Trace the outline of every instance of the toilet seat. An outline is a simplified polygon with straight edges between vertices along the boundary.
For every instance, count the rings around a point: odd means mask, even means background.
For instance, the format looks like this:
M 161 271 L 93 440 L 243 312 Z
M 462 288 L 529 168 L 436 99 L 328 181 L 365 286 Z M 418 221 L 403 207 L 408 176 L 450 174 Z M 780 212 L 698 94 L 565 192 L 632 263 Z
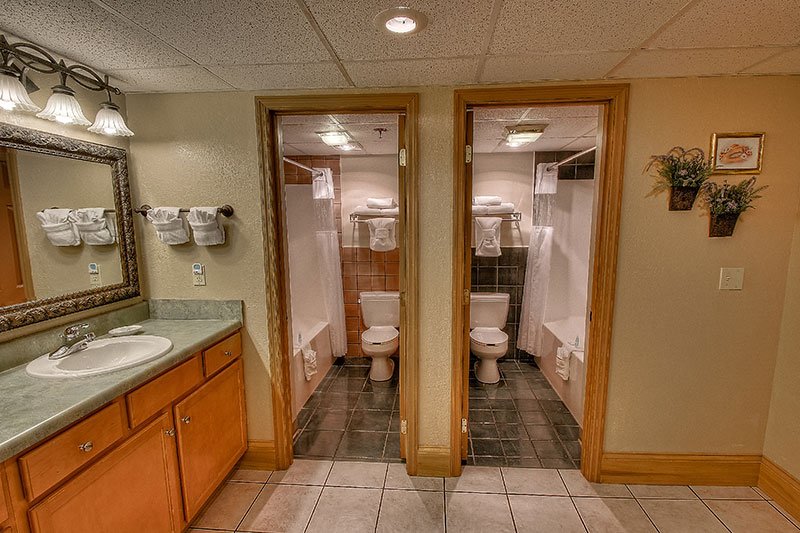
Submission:
M 362 333 L 361 337 L 363 342 L 369 345 L 384 345 L 392 343 L 399 335 L 399 331 L 391 326 L 373 326 Z
M 498 328 L 492 327 L 477 327 L 470 331 L 470 337 L 471 341 L 480 346 L 496 346 L 508 342 L 508 335 Z

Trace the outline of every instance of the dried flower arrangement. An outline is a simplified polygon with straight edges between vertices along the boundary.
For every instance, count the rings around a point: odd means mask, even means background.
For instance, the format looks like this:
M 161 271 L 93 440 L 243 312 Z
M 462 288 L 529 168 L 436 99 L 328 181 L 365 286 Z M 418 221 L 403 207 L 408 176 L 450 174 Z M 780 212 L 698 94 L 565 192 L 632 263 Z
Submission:
M 651 194 L 657 194 L 666 190 L 669 190 L 669 210 L 691 210 L 700 189 L 711 173 L 711 163 L 700 148 L 693 148 L 688 150 L 676 145 L 667 154 L 652 156 L 644 171 L 655 170 L 656 180 Z
M 740 213 L 753 208 L 753 201 L 761 197 L 760 192 L 767 188 L 767 186 L 756 187 L 756 177 L 754 176 L 735 184 L 730 184 L 725 180 L 721 185 L 714 182 L 706 182 L 702 187 L 702 201 L 710 214 L 709 237 L 723 237 L 732 235 Z

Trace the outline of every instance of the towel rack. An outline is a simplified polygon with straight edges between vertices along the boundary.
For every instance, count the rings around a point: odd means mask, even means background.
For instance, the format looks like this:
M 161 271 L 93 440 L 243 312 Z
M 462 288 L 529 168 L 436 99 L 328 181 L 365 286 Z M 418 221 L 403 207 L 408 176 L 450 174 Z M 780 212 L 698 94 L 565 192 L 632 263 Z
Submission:
M 115 209 L 105 208 L 103 210 L 104 213 L 115 213 L 116 211 Z M 52 206 L 54 207 L 46 208 L 49 209 L 61 209 L 57 206 Z M 44 209 L 43 209 L 38 212 L 42 213 L 46 210 Z M 74 212 L 78 209 L 73 209 Z
M 501 218 L 502 222 L 520 223 L 522 220 L 522 212 L 512 212 L 514 213 L 496 214 L 472 214 L 473 219 L 479 217 L 486 217 Z
M 399 215 L 370 214 L 365 214 L 351 213 L 349 216 L 349 221 L 352 223 L 366 223 L 368 220 L 378 218 L 392 218 L 396 220 L 399 218 Z
M 231 217 L 234 213 L 234 209 L 231 205 L 225 204 L 216 208 L 219 213 L 226 217 Z M 142 215 L 146 217 L 148 211 L 152 209 L 152 207 L 144 203 L 140 208 L 133 209 L 133 211 Z M 189 208 L 180 208 L 179 211 L 184 213 L 189 212 Z

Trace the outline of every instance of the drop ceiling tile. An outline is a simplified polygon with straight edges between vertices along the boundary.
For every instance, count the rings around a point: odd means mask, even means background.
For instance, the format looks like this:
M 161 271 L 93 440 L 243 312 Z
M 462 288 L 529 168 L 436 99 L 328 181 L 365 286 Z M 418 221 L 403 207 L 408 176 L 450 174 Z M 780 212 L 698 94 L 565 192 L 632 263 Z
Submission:
M 300 150 L 292 145 L 286 144 L 284 143 L 283 147 L 284 155 L 287 156 L 293 156 L 304 155 L 304 153 Z
M 152 33 L 187 54 L 199 63 L 213 65 L 240 64 L 293 63 L 329 60 L 330 56 L 301 11 L 293 0 L 157 0 L 102 0 L 114 9 L 147 29 Z
M 154 69 L 137 69 L 111 70 L 107 73 L 119 82 L 119 86 L 124 92 L 135 93 L 164 92 L 194 92 L 232 90 L 232 87 L 201 67 L 192 66 L 173 67 Z
M 306 88 L 336 88 L 349 86 L 347 82 L 333 62 L 323 62 L 321 63 L 295 64 L 249 65 L 221 65 L 207 66 L 208 70 L 216 74 L 238 89 L 245 90 L 289 89 Z
M 422 11 L 428 18 L 428 26 L 418 33 L 409 35 L 394 35 L 374 25 L 374 17 L 383 10 L 395 7 L 400 3 L 395 0 L 306 0 L 307 5 L 340 58 L 344 60 L 392 59 L 413 58 L 434 58 L 479 55 L 482 51 L 482 36 L 488 33 L 493 0 L 408 0 L 401 5 Z
M 461 59 L 422 59 L 374 62 L 345 62 L 344 66 L 358 87 L 390 87 L 437 85 L 450 85 L 470 83 L 475 81 L 475 75 L 477 64 L 477 58 L 465 58 Z
M 473 114 L 474 118 L 474 121 L 508 121 L 515 123 L 521 119 L 529 109 L 525 107 L 515 107 L 511 108 L 508 107 L 504 108 L 476 108 Z
M 293 147 L 298 150 L 307 155 L 340 155 L 344 153 L 320 142 L 315 143 L 292 143 Z
M 568 118 L 551 119 L 544 131 L 544 136 L 551 138 L 562 137 L 568 137 L 573 138 L 583 135 L 597 126 L 597 117 L 570 117 Z
M 473 151 L 476 153 L 490 153 L 494 152 L 498 145 L 498 141 L 485 140 L 481 140 L 475 139 L 473 143 Z
M 745 73 L 770 74 L 800 74 L 800 48 L 795 48 L 783 52 L 779 54 L 769 58 L 764 61 L 747 68 L 742 71 Z
M 397 138 L 398 132 L 397 125 L 393 124 L 349 124 L 345 128 L 355 140 L 363 144 L 367 142 L 374 143 L 388 143 L 397 146 Z M 386 129 L 381 135 L 373 129 L 382 128 Z
M 595 134 L 591 136 L 587 136 L 579 137 L 568 143 L 563 146 L 563 150 L 574 150 L 579 151 L 588 149 L 597 145 L 597 138 Z
M 335 120 L 342 124 L 349 124 L 353 123 L 360 124 L 374 124 L 379 125 L 388 123 L 393 124 L 397 123 L 397 114 L 338 114 L 333 116 Z
M 90 1 L 48 0 L 12 0 L 3 3 L 0 24 L 3 32 L 13 33 L 21 39 L 30 41 L 51 51 L 99 70 L 127 69 L 188 65 L 192 62 L 179 52 L 155 39 L 145 30 L 116 17 Z
M 600 106 L 584 105 L 560 105 L 556 106 L 547 106 L 530 108 L 524 117 L 526 121 L 531 120 L 549 119 L 552 120 L 567 117 L 591 117 L 598 118 L 600 111 Z
M 316 143 L 321 142 L 320 138 L 316 132 L 329 131 L 335 131 L 338 129 L 332 124 L 305 123 L 303 124 L 289 124 L 283 123 L 282 128 L 283 139 L 285 143 L 297 145 L 308 143 Z
M 595 79 L 602 78 L 607 72 L 628 55 L 627 52 L 589 52 L 576 54 L 532 54 L 524 56 L 491 56 L 487 58 L 480 82 L 515 82 L 545 80 L 556 80 Z
M 557 138 L 549 139 L 541 138 L 535 142 L 531 144 L 532 151 L 558 151 L 571 142 L 574 139 L 569 139 Z
M 743 49 L 645 50 L 636 52 L 624 63 L 612 73 L 610 77 L 619 78 L 672 77 L 735 74 L 750 65 L 767 57 L 773 53 L 770 49 L 760 48 L 741 48 Z
M 538 0 L 504 0 L 490 46 L 490 53 L 498 55 L 523 54 L 541 52 L 624 50 L 638 47 L 679 9 L 685 4 L 687 0 L 586 0 L 578 1 Z
M 655 48 L 702 48 L 763 46 L 767 45 L 790 46 L 800 44 L 800 7 L 796 0 L 707 0 L 702 0 L 684 13 L 665 28 L 648 47 Z
M 364 152 L 355 153 L 354 155 L 364 154 L 373 155 L 380 155 L 393 154 L 397 152 L 397 142 L 395 138 L 394 143 L 386 142 L 365 142 L 361 144 L 364 148 Z
M 334 123 L 329 115 L 283 115 L 281 118 L 282 124 L 312 124 L 329 125 Z

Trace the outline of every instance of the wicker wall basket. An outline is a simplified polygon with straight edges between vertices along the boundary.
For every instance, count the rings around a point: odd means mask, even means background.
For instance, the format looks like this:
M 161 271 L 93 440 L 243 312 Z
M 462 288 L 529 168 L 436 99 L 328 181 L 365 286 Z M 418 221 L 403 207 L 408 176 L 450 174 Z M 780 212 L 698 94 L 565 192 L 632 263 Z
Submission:
M 696 198 L 700 189 L 697 187 L 671 186 L 669 189 L 669 211 L 687 211 L 692 209 Z
M 717 215 L 711 214 L 709 224 L 709 237 L 731 237 L 740 214 L 736 213 L 734 214 L 723 214 Z

